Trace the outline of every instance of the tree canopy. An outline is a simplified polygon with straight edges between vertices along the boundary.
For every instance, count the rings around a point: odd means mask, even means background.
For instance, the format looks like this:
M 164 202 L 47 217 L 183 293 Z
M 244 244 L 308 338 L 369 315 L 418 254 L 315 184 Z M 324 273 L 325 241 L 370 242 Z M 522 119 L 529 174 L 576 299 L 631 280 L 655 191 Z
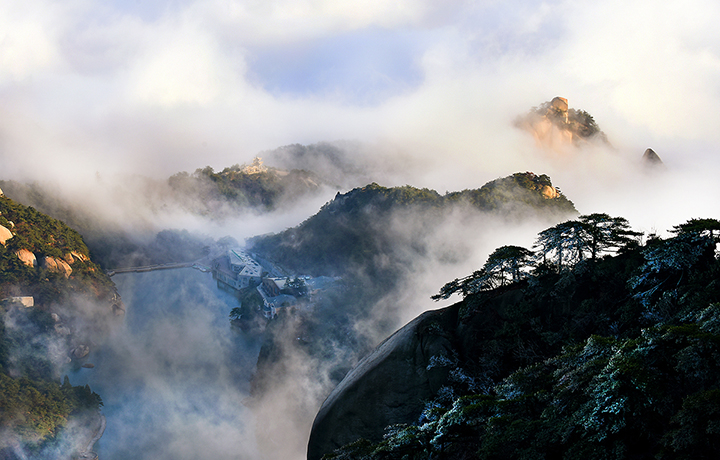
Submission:
M 720 242 L 720 220 L 707 218 L 694 218 L 696 219 L 691 219 L 684 223 L 675 226 L 670 231 L 677 234 L 696 233 L 706 235 L 712 238 L 717 242 Z
M 557 271 L 567 270 L 583 260 L 595 260 L 603 253 L 614 251 L 631 243 L 641 233 L 631 230 L 628 222 L 625 218 L 599 214 L 581 215 L 577 220 L 567 220 L 540 232 L 534 246 L 535 252 L 518 246 L 502 246 L 490 254 L 484 266 L 467 277 L 456 279 L 444 285 L 438 294 L 431 296 L 433 300 L 447 299 L 455 293 L 460 293 L 463 297 L 485 290 L 490 290 L 511 283 L 517 282 L 527 277 L 530 269 L 538 267 L 538 261 L 542 267 L 551 267 Z
M 360 439 L 327 455 L 326 459 L 345 460 L 361 458 L 368 460 L 447 458 L 514 459 L 542 458 L 603 460 L 658 459 L 715 459 L 720 453 L 720 283 L 720 260 L 715 251 L 716 241 L 707 224 L 675 227 L 677 235 L 668 239 L 653 238 L 642 244 L 629 244 L 637 234 L 629 231 L 626 221 L 601 215 L 583 218 L 553 227 L 557 233 L 582 232 L 582 224 L 601 228 L 596 246 L 591 238 L 582 238 L 583 246 L 561 246 L 564 270 L 534 270 L 528 282 L 486 291 L 472 291 L 478 281 L 489 277 L 485 266 L 468 277 L 446 284 L 441 293 L 464 292 L 466 299 L 446 309 L 457 313 L 457 322 L 437 332 L 457 358 L 447 365 L 449 375 L 416 422 L 388 426 L 384 438 L 369 440 Z M 568 262 L 582 257 L 585 262 L 573 265 Z M 615 254 L 599 257 L 608 250 Z M 493 259 L 505 252 L 498 250 Z M 595 247 L 595 261 L 590 262 Z
M 527 270 L 533 266 L 534 260 L 534 252 L 519 246 L 502 246 L 494 251 L 488 258 L 482 269 L 477 271 L 465 278 L 453 280 L 442 287 L 440 293 L 432 297 L 433 300 L 447 299 L 454 293 L 459 292 L 464 296 L 484 290 L 488 290 L 519 281 L 527 276 Z

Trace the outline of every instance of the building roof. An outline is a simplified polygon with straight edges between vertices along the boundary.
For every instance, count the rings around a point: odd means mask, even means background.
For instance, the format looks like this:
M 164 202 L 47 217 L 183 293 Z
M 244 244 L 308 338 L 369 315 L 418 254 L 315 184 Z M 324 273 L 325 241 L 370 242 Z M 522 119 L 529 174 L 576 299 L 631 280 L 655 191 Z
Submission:
M 285 278 L 273 277 L 271 278 L 265 278 L 268 280 L 272 280 L 272 282 L 274 282 L 278 289 L 283 290 L 288 279 Z
M 230 249 L 228 253 L 230 265 L 232 270 L 241 276 L 256 277 L 260 277 L 262 273 L 262 267 L 247 253 L 240 249 L 236 248 L 237 249 Z

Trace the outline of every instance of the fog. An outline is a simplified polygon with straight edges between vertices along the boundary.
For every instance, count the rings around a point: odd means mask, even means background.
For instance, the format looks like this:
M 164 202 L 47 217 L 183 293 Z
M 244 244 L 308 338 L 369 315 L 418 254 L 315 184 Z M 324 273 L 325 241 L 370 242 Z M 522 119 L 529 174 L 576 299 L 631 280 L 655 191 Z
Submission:
M 719 138 L 713 120 L 720 96 L 715 87 L 720 66 L 718 32 L 710 19 L 719 7 L 712 2 L 605 2 L 601 5 L 590 2 L 445 2 L 442 7 L 423 1 L 388 5 L 372 1 L 357 4 L 276 1 L 266 5 L 230 0 L 162 2 L 146 7 L 129 2 L 33 2 L 7 2 L 0 11 L 3 39 L 0 48 L 0 156 L 4 179 L 54 183 L 74 201 L 85 201 L 97 216 L 108 215 L 135 228 L 152 221 L 160 228 L 205 226 L 172 212 L 146 214 L 146 188 L 136 177 L 164 180 L 172 174 L 210 165 L 216 169 L 251 161 L 255 155 L 289 144 L 342 140 L 360 141 L 350 151 L 371 165 L 383 186 L 409 184 L 443 191 L 477 187 L 492 179 L 525 169 L 549 174 L 581 209 L 585 198 L 596 207 L 596 188 L 571 188 L 572 181 L 597 180 L 617 189 L 638 184 L 616 183 L 624 168 L 651 146 L 680 178 L 668 180 L 680 194 L 687 178 L 716 169 Z M 571 107 L 590 111 L 617 150 L 615 158 L 567 161 L 538 153 L 531 138 L 511 126 L 515 116 L 557 95 L 568 98 Z M 294 225 L 333 195 L 329 193 L 287 219 L 275 220 L 236 235 L 241 237 Z M 672 205 L 664 208 L 682 220 L 704 210 Z
M 211 275 L 190 269 L 181 269 L 138 274 L 117 275 L 114 279 L 129 309 L 123 325 L 114 327 L 103 340 L 96 339 L 97 349 L 87 358 L 96 366 L 92 369 L 80 369 L 70 373 L 72 384 L 87 384 L 102 396 L 109 425 L 95 450 L 105 459 L 143 458 L 190 459 L 229 458 L 260 459 L 256 445 L 254 421 L 244 403 L 250 392 L 249 380 L 254 370 L 260 345 L 260 335 L 244 335 L 232 329 L 227 319 L 230 310 L 238 304 L 235 297 L 217 289 Z
M 673 226 L 695 217 L 718 217 L 720 135 L 715 116 L 720 103 L 720 32 L 715 23 L 720 5 L 711 1 L 580 1 L 384 2 L 183 0 L 170 2 L 10 0 L 0 5 L 0 179 L 37 184 L 99 228 L 119 230 L 146 242 L 163 229 L 183 229 L 214 239 L 228 235 L 241 242 L 246 238 L 295 226 L 316 212 L 337 193 L 375 181 L 384 186 L 407 185 L 436 189 L 439 193 L 479 187 L 493 179 L 524 171 L 547 174 L 583 215 L 599 211 L 627 218 L 635 230 L 663 235 Z M 129 343 L 123 335 L 107 337 L 105 364 L 95 369 L 110 380 L 122 368 L 120 383 L 145 388 L 132 403 L 117 409 L 122 416 L 101 442 L 108 458 L 142 449 L 159 458 L 304 458 L 304 444 L 313 416 L 332 384 L 319 363 L 294 352 L 254 416 L 278 422 L 258 430 L 242 401 L 249 392 L 248 374 L 234 387 L 234 364 L 227 356 L 238 343 L 226 330 L 217 336 L 218 321 L 227 321 L 227 313 L 208 312 L 205 298 L 202 308 L 168 312 L 177 321 L 171 326 L 160 319 Z M 537 232 L 552 224 L 544 221 L 507 221 L 501 217 L 469 216 L 461 210 L 421 238 L 428 251 L 421 257 L 411 254 L 396 291 L 383 298 L 354 329 L 374 343 L 424 310 L 449 304 L 428 299 L 445 283 L 481 267 L 491 250 L 509 244 L 531 247 Z M 189 212 L 192 204 L 176 199 L 166 180 L 176 172 L 249 163 L 259 154 L 271 166 L 317 170 L 327 181 L 316 193 L 271 213 L 222 208 L 222 218 Z M 547 149 L 513 125 L 516 117 L 556 96 L 567 97 L 570 107 L 589 111 L 612 145 L 593 144 Z M 135 436 L 158 420 L 137 418 L 134 405 L 159 405 L 172 410 L 154 439 L 133 443 Z M 343 162 L 335 164 L 322 157 L 288 158 L 286 145 L 322 146 L 324 141 L 339 151 Z M 387 228 L 405 243 L 422 224 L 398 215 Z M 207 372 L 219 377 L 200 401 L 188 397 L 193 384 L 207 385 L 209 376 L 197 377 L 207 357 Z M 175 376 L 191 369 L 185 386 L 170 388 L 153 374 L 159 370 Z M 639 161 L 646 148 L 655 149 L 666 168 L 650 171 Z M 111 406 L 114 390 L 94 387 Z M 166 337 L 168 349 L 158 349 L 150 337 Z M 144 285 L 127 291 L 145 295 L 150 287 Z M 109 445 L 124 445 L 110 455 Z

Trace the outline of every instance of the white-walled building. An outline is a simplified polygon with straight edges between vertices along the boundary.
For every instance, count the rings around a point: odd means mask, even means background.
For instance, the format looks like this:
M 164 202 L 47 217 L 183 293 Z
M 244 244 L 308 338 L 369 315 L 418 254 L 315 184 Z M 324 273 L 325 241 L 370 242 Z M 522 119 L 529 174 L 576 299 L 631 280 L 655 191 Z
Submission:
M 263 315 L 268 319 L 274 319 L 277 315 L 280 308 L 294 307 L 297 303 L 297 298 L 291 295 L 281 293 L 286 283 L 286 279 L 282 278 L 265 278 L 261 284 L 256 288 L 263 299 Z
M 226 256 L 215 259 L 213 266 L 213 274 L 217 280 L 237 290 L 243 289 L 261 282 L 262 278 L 262 267 L 248 254 L 240 249 L 236 248 L 229 250 Z

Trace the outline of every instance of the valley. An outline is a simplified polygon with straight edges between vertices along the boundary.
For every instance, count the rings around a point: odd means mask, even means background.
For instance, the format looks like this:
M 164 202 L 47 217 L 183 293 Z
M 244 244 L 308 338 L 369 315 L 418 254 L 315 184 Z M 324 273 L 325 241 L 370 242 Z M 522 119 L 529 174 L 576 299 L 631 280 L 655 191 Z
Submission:
M 145 201 L 108 201 L 119 207 L 108 215 L 69 199 L 47 184 L 3 180 L 0 275 L 3 323 L 0 360 L 6 398 L 0 451 L 5 459 L 82 457 L 119 460 L 127 458 L 376 459 L 443 457 L 517 458 L 551 451 L 600 459 L 608 449 L 640 456 L 710 455 L 714 444 L 698 432 L 714 424 L 714 306 L 720 300 L 715 283 L 718 222 L 712 218 L 690 219 L 662 231 L 635 230 L 630 220 L 601 212 L 580 215 L 580 207 L 565 192 L 597 184 L 594 171 L 580 188 L 571 174 L 561 174 L 570 187 L 542 173 L 516 172 L 462 190 L 439 192 L 431 188 L 363 182 L 372 168 L 336 146 L 320 144 L 275 149 L 275 161 L 294 169 L 266 166 L 260 158 L 216 172 L 210 167 L 161 179 L 142 179 Z M 567 100 L 555 97 L 515 123 L 553 155 L 612 154 L 612 146 L 587 111 L 568 109 Z M 660 187 L 671 172 L 650 148 L 632 167 L 642 187 Z M 672 350 L 675 361 L 655 367 L 657 356 L 636 351 L 648 347 L 646 332 Z M 647 386 L 650 380 L 662 390 L 659 395 L 634 394 L 630 382 Z M 602 369 L 613 369 L 620 384 L 582 360 L 588 353 Z M 563 386 L 574 378 L 593 388 L 592 394 Z M 636 416 L 612 418 L 631 399 Z M 627 184 L 593 191 L 634 194 Z M 609 390 L 615 402 L 610 409 L 598 398 Z M 695 416 L 696 400 L 703 401 L 709 414 Z M 643 434 L 626 428 L 636 421 L 649 427 Z M 687 356 L 700 352 L 701 373 Z M 616 355 L 632 364 L 614 369 Z M 662 399 L 664 409 L 652 409 L 654 396 Z M 569 408 L 569 414 L 554 412 L 560 402 Z M 301 166 L 329 167 L 316 173 Z M 651 424 L 655 416 L 669 429 Z M 270 231 L 251 231 L 258 224 Z M 691 376 L 704 376 L 693 386 Z

